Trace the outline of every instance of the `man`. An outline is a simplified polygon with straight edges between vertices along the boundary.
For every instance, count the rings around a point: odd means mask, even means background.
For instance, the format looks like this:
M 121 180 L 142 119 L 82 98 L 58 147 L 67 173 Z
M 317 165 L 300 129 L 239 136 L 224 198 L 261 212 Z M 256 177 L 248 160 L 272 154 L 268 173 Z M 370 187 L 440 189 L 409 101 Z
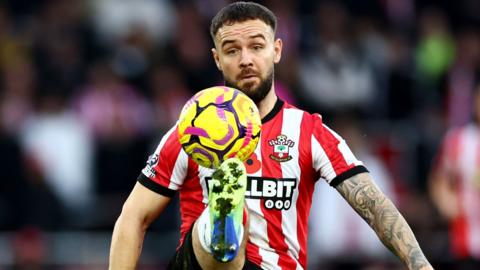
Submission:
M 452 128 L 445 137 L 436 161 L 432 169 L 429 181 L 429 189 L 432 200 L 440 213 L 449 223 L 451 252 L 459 269 L 478 269 L 480 264 L 480 148 L 480 84 L 476 89 L 474 95 L 474 110 L 475 122 L 459 127 Z
M 216 248 L 210 243 L 216 236 L 209 226 L 208 212 L 212 209 L 209 205 L 206 180 L 213 172 L 197 165 L 181 150 L 174 127 L 165 135 L 147 166 L 126 202 L 114 229 L 111 250 L 110 269 L 133 269 L 137 263 L 145 231 L 150 223 L 160 214 L 176 191 L 179 191 L 182 216 L 181 242 L 176 254 L 170 265 L 170 269 L 307 269 L 307 223 L 314 184 L 321 177 L 337 189 L 356 211 L 371 225 L 385 245 L 391 249 L 410 269 L 432 269 L 422 252 L 410 228 L 397 210 L 372 181 L 365 167 L 353 155 L 344 141 L 335 133 L 323 124 L 321 117 L 299 110 L 277 98 L 273 85 L 274 64 L 280 61 L 283 41 L 275 38 L 276 18 L 269 9 L 254 3 L 236 2 L 225 7 L 213 18 L 210 31 L 216 47 L 212 51 L 216 65 L 223 74 L 227 86 L 238 88 L 249 96 L 257 104 L 262 120 L 262 130 L 260 142 L 254 154 L 245 162 L 248 175 L 248 189 L 245 193 L 246 213 L 242 223 L 244 230 L 234 236 L 241 240 L 240 248 L 231 247 L 236 255 L 225 262 L 222 257 L 214 256 Z M 284 144 L 288 148 L 281 156 L 273 145 Z

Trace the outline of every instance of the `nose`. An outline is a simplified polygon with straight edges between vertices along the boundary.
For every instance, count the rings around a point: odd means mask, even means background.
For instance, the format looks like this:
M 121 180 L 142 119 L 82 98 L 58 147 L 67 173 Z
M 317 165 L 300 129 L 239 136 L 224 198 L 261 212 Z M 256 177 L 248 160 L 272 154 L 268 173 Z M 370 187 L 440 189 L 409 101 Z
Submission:
M 241 51 L 240 65 L 242 68 L 246 67 L 253 66 L 252 56 L 250 52 L 246 49 L 245 49 Z

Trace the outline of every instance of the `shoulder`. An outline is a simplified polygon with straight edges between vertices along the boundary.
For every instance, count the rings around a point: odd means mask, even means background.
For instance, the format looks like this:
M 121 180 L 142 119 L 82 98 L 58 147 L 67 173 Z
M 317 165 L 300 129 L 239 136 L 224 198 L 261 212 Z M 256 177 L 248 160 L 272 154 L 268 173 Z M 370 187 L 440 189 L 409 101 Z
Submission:
M 282 107 L 284 114 L 293 114 L 300 115 L 304 124 L 317 125 L 322 125 L 323 122 L 322 117 L 319 113 L 312 113 L 300 108 L 286 102 L 285 101 L 283 108 Z

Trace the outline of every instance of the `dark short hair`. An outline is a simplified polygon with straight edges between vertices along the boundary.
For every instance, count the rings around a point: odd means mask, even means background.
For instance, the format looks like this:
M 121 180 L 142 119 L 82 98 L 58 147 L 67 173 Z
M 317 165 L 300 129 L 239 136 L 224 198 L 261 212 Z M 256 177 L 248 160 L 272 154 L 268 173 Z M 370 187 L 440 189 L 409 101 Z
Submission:
M 213 39 L 215 39 L 215 36 L 218 31 L 223 25 L 236 23 L 237 22 L 243 22 L 249 20 L 253 20 L 258 19 L 262 21 L 271 27 L 274 33 L 276 32 L 277 19 L 273 12 L 264 6 L 257 3 L 251 2 L 235 2 L 226 6 L 219 11 L 211 21 L 210 29 L 210 33 Z

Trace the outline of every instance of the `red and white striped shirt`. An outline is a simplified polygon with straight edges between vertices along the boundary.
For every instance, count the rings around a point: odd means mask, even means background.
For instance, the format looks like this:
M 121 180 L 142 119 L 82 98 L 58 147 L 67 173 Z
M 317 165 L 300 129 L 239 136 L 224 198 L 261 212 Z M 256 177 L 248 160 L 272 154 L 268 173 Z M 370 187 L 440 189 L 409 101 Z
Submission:
M 249 239 L 247 246 L 247 259 L 264 269 L 307 269 L 307 251 L 308 219 L 315 182 L 321 177 L 334 186 L 356 174 L 367 171 L 360 161 L 356 159 L 342 138 L 322 123 L 322 118 L 317 114 L 311 114 L 296 108 L 279 99 L 271 112 L 262 119 L 261 139 L 254 153 L 245 163 L 248 175 L 246 198 L 250 216 Z M 206 179 L 211 176 L 212 170 L 197 165 L 182 149 L 177 137 L 176 126 L 165 135 L 144 169 L 139 181 L 147 187 L 164 195 L 171 196 L 178 190 L 180 195 L 181 225 L 182 239 L 193 223 L 200 215 L 208 202 Z
M 472 124 L 450 130 L 444 140 L 438 159 L 438 163 L 439 169 L 453 178 L 460 210 L 460 215 L 451 223 L 450 230 L 450 234 L 453 253 L 459 258 L 470 257 L 480 259 L 480 129 L 477 125 Z

